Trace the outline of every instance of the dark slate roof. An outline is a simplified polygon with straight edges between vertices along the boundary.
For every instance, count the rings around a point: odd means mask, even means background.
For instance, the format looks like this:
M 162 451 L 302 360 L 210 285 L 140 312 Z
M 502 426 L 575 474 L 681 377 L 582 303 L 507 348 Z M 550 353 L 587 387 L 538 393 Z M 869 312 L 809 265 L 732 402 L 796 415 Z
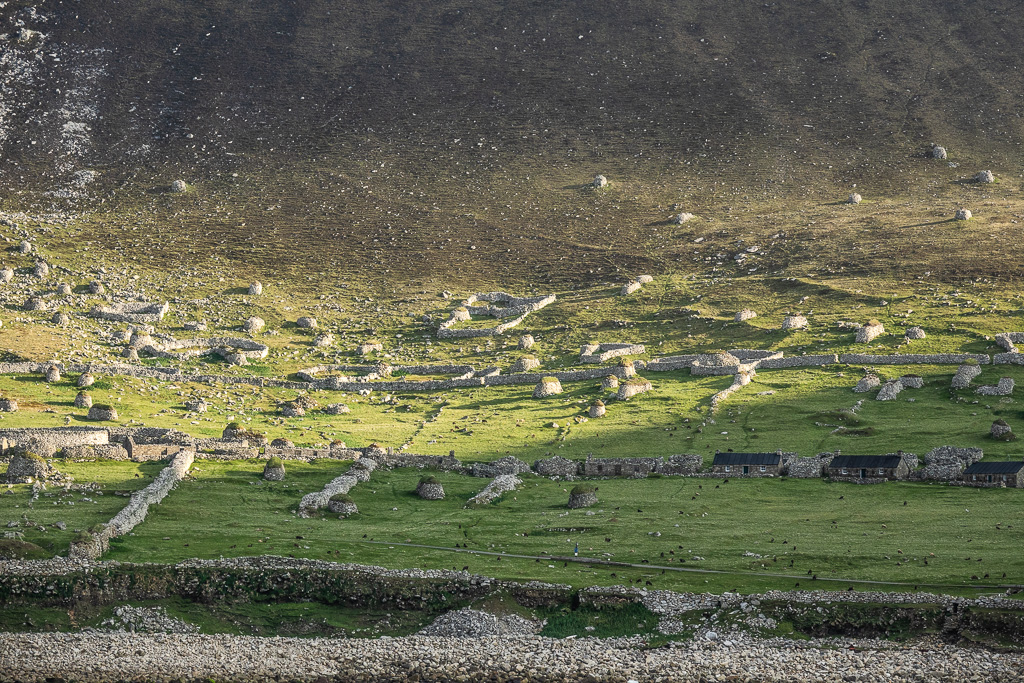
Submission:
M 1024 466 L 1024 462 L 1020 461 L 1000 461 L 996 462 L 978 462 L 971 464 L 963 473 L 972 475 L 977 474 L 1014 474 L 1019 472 Z
M 838 455 L 833 458 L 828 466 L 831 468 L 843 468 L 856 469 L 865 468 L 869 469 L 886 468 L 896 468 L 900 465 L 902 458 L 898 455 Z
M 777 453 L 716 453 L 713 461 L 713 465 L 770 465 L 775 466 L 779 464 L 781 455 Z

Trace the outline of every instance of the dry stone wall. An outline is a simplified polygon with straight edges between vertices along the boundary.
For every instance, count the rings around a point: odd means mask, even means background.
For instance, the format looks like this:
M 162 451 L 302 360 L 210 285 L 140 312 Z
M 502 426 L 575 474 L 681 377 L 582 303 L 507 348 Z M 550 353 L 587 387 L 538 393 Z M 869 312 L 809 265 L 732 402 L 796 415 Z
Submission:
M 645 353 L 645 348 L 643 344 L 621 343 L 603 343 L 601 344 L 591 344 L 582 346 L 579 361 L 582 363 L 603 363 L 613 358 L 628 355 L 640 355 Z
M 990 356 L 983 354 L 905 354 L 883 355 L 861 354 L 840 354 L 839 363 L 850 364 L 871 365 L 933 364 L 960 364 L 969 359 L 974 359 L 980 364 L 987 364 L 991 362 Z
M 522 484 L 522 480 L 517 476 L 510 474 L 503 474 L 496 477 L 479 493 L 468 500 L 467 505 L 481 505 L 491 503 L 506 492 L 513 491 Z

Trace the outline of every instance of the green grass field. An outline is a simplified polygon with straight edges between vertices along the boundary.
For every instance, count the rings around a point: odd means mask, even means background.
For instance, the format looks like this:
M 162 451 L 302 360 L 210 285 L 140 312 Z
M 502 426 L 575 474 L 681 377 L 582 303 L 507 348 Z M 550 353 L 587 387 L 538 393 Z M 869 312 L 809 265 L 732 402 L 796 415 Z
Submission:
M 1020 514 L 1024 490 L 988 490 L 907 483 L 861 486 L 813 480 L 722 480 L 669 477 L 597 481 L 600 504 L 589 510 L 567 510 L 567 483 L 527 476 L 522 487 L 489 506 L 467 509 L 466 503 L 488 480 L 437 472 L 447 494 L 444 501 L 422 501 L 414 492 L 420 473 L 407 470 L 379 471 L 350 493 L 361 512 L 348 519 L 295 517 L 294 512 L 302 494 L 318 489 L 345 469 L 340 463 L 287 464 L 288 477 L 281 483 L 261 482 L 262 465 L 247 461 L 197 461 L 193 478 L 181 484 L 131 535 L 113 541 L 109 560 L 171 562 L 193 557 L 208 558 L 269 554 L 375 564 L 391 567 L 455 568 L 498 577 L 602 585 L 650 581 L 655 587 L 686 590 L 737 589 L 747 591 L 768 587 L 847 588 L 844 579 L 895 582 L 907 590 L 916 585 L 942 586 L 939 590 L 957 592 L 976 584 L 1024 584 L 1024 564 L 1018 551 L 1024 535 Z M 462 553 L 458 549 L 533 556 L 571 555 L 578 542 L 581 556 L 669 569 L 606 567 Z M 682 568 L 721 570 L 726 574 L 702 574 L 674 571 Z M 872 584 L 848 584 L 864 590 Z

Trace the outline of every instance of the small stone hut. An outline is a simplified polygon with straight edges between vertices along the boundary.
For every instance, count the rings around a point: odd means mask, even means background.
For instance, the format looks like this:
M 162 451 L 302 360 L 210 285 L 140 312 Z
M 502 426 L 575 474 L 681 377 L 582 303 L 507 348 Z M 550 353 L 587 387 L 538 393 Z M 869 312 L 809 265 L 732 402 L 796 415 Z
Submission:
M 118 414 L 116 410 L 113 406 L 105 404 L 94 404 L 89 408 L 88 419 L 100 421 L 114 421 L 118 419 Z
M 598 500 L 595 486 L 587 484 L 581 484 L 576 486 L 571 490 L 567 506 L 571 509 L 590 507 L 597 504 Z
M 555 377 L 544 377 L 536 385 L 532 394 L 534 398 L 544 398 L 562 393 L 562 388 L 559 380 Z
M 91 408 L 93 404 L 93 399 L 87 392 L 78 392 L 74 401 L 74 406 L 77 408 Z
M 283 461 L 280 458 L 272 457 L 267 462 L 264 467 L 263 478 L 268 481 L 282 481 L 285 477 L 285 469 Z
M 606 413 L 606 408 L 605 404 L 601 401 L 597 399 L 590 407 L 588 411 L 589 418 L 598 418 L 604 416 Z
M 15 453 L 10 459 L 6 475 L 6 483 L 12 484 L 29 483 L 37 480 L 44 479 L 53 474 L 53 470 L 42 457 L 34 453 Z
M 444 500 L 445 494 L 442 483 L 433 476 L 427 476 L 420 479 L 416 489 L 416 492 L 419 497 L 426 500 Z

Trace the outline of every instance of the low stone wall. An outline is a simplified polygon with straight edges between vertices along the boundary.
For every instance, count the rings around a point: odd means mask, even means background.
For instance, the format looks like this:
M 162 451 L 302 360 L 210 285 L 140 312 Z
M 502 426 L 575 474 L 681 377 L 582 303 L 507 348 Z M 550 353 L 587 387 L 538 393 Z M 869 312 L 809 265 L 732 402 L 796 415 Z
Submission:
M 757 370 L 772 369 L 782 369 L 794 367 L 809 367 L 829 365 L 839 363 L 839 354 L 814 354 L 816 355 L 797 356 L 785 358 L 770 358 L 759 362 L 757 366 Z
M 548 477 L 557 477 L 565 479 L 574 479 L 577 474 L 581 471 L 581 466 L 579 462 L 558 456 L 554 456 L 550 458 L 539 459 L 535 461 L 533 467 L 538 475 Z
M 798 457 L 791 458 L 788 462 L 788 476 L 795 478 L 820 478 L 824 475 L 824 471 L 826 463 L 831 460 L 832 455 L 830 453 L 826 459 L 819 456 L 802 458 Z
M 993 364 L 1013 364 L 1024 365 L 1024 354 L 1014 351 L 1012 352 L 995 354 L 992 359 Z
M 332 480 L 320 491 L 304 495 L 299 504 L 299 516 L 305 518 L 312 516 L 319 510 L 327 507 L 331 497 L 338 494 L 346 494 L 359 482 L 361 477 L 355 473 L 355 469 L 372 471 L 378 463 L 366 457 L 360 463 L 358 469 L 354 463 L 347 473 Z M 363 475 L 363 479 L 368 478 Z
M 621 343 L 603 343 L 601 344 L 581 346 L 580 363 L 602 363 L 616 357 L 631 355 L 640 355 L 645 353 L 645 348 L 643 344 Z
M 960 364 L 969 359 L 974 359 L 980 364 L 988 364 L 992 361 L 987 354 L 905 354 L 883 355 L 861 354 L 840 354 L 839 362 L 847 364 L 870 365 L 940 364 Z
M 498 460 L 487 463 L 475 463 L 469 467 L 469 472 L 472 476 L 477 477 L 495 478 L 501 475 L 517 475 L 530 472 L 530 467 L 524 462 L 512 456 L 506 456 Z
M 465 470 L 465 466 L 452 455 L 446 456 L 439 456 L 396 453 L 389 453 L 385 455 L 377 455 L 373 458 L 382 466 L 390 468 L 407 467 L 422 469 L 434 469 L 445 471 L 459 472 Z
M 509 474 L 504 474 L 496 477 L 479 493 L 468 500 L 467 505 L 479 505 L 491 503 L 498 498 L 505 492 L 514 491 L 516 487 L 522 484 L 522 480 L 517 476 Z
M 83 427 L 51 428 L 12 428 L 0 429 L 0 455 L 7 455 L 7 450 L 22 445 L 32 442 L 40 442 L 48 444 L 55 450 L 71 447 L 89 445 L 94 446 L 110 444 L 110 434 L 108 430 L 100 428 Z
M 95 533 L 91 533 L 88 541 L 72 543 L 69 548 L 69 559 L 98 559 L 109 547 L 109 540 L 128 533 L 145 519 L 150 505 L 158 504 L 187 473 L 193 462 L 196 454 L 192 451 L 180 451 L 149 485 L 142 489 L 133 493 L 128 504 L 113 517 L 103 529 Z

